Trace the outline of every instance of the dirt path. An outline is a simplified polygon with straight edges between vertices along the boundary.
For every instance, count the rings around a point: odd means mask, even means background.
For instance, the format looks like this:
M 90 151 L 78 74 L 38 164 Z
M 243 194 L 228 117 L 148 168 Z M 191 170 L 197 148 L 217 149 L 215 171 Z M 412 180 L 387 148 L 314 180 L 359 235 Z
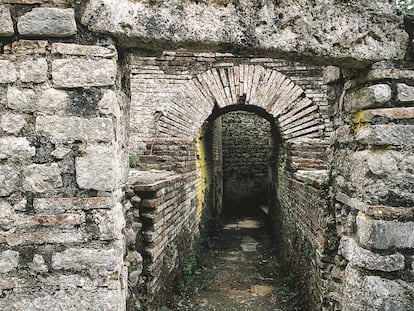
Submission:
M 262 222 L 254 218 L 247 217 L 228 220 L 223 229 L 213 239 L 213 248 L 203 255 L 202 267 L 196 271 L 195 282 L 193 282 L 192 294 L 186 294 L 176 297 L 172 310 L 211 311 L 256 311 L 282 311 L 302 310 L 295 305 L 295 294 L 289 291 L 286 283 L 289 279 L 280 275 L 283 268 L 279 264 L 276 258 L 269 234 L 265 230 Z

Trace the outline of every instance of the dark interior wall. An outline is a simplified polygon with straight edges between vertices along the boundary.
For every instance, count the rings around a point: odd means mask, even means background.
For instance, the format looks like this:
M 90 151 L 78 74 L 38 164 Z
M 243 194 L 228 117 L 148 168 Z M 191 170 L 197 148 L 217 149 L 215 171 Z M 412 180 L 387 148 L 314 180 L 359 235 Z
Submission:
M 230 212 L 234 210 L 253 208 L 266 203 L 269 175 L 269 158 L 270 146 L 269 142 L 270 128 L 270 122 L 254 113 L 243 111 L 233 111 L 222 116 L 223 122 L 223 186 L 224 184 L 223 194 L 224 212 Z

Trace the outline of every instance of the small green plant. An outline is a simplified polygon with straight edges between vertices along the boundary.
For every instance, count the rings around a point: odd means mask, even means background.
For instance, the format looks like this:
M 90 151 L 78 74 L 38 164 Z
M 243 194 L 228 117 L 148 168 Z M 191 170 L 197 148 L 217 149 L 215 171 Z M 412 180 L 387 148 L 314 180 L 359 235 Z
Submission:
M 139 156 L 135 154 L 131 154 L 129 157 L 129 164 L 131 168 L 138 168 L 145 171 L 150 169 L 149 168 L 145 163 L 142 163 Z
M 325 131 L 323 129 L 319 129 L 318 134 L 321 139 L 324 139 L 325 137 Z
M 170 248 L 170 249 L 172 253 L 176 253 L 178 249 L 177 245 L 175 243 L 171 243 Z
M 169 311 L 169 310 L 166 306 L 162 306 L 159 310 L 160 311 Z
M 319 184 L 320 188 L 323 189 L 328 189 L 329 187 L 329 178 L 326 178 L 322 180 Z

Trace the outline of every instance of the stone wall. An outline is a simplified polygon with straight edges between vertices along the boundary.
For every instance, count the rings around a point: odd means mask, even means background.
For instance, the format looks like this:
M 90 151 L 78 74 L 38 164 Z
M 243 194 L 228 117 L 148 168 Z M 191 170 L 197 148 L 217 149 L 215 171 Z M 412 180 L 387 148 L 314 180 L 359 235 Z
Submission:
M 270 126 L 269 121 L 253 113 L 242 111 L 228 112 L 222 116 L 223 122 L 223 190 L 224 211 L 233 211 L 256 208 L 262 205 L 267 205 L 268 196 L 269 178 Z
M 342 302 L 343 310 L 363 310 L 367 309 L 410 310 L 413 305 L 414 282 L 412 278 L 413 240 L 413 185 L 414 181 L 412 172 L 413 162 L 413 113 L 414 91 L 413 82 L 414 72 L 402 64 L 383 62 L 372 66 L 369 72 L 362 75 L 350 75 L 344 70 L 345 84 L 340 80 L 332 87 L 345 95 L 336 104 L 337 115 L 334 142 L 334 170 L 337 232 L 340 237 L 339 251 L 341 262 L 340 269 L 334 273 L 340 280 L 343 291 Z
M 167 286 L 160 274 L 186 259 L 174 257 L 176 240 L 187 226 L 192 234 L 196 234 L 206 206 L 213 206 L 213 215 L 221 209 L 220 120 L 203 143 L 199 131 L 217 116 L 233 110 L 255 108 L 274 119 L 282 142 L 271 160 L 281 165 L 271 168 L 275 203 L 283 217 L 282 228 L 300 232 L 291 239 L 303 236 L 311 244 L 310 279 L 317 284 L 314 303 L 328 310 L 361 310 L 370 309 L 411 310 L 413 289 L 412 142 L 413 73 L 410 62 L 388 62 L 375 64 L 367 74 L 366 66 L 383 59 L 400 60 L 407 55 L 408 36 L 403 27 L 403 18 L 389 1 L 290 1 L 234 1 L 2 0 L 0 9 L 0 310 L 121 310 L 138 308 L 142 288 L 160 291 Z M 135 156 L 135 164 L 142 169 L 162 169 L 175 178 L 170 182 L 162 178 L 162 188 L 149 196 L 126 186 L 127 154 Z M 166 222 L 159 231 L 149 229 L 162 223 L 164 213 L 178 222 Z M 309 63 L 339 65 L 345 68 L 328 67 L 322 80 L 321 67 Z M 334 129 L 327 155 L 325 145 Z M 202 157 L 202 144 L 210 145 Z M 335 225 L 331 218 L 333 205 L 335 209 Z M 178 201 L 168 201 L 168 196 L 176 196 Z M 142 185 L 145 178 L 131 183 Z M 341 240 L 333 247 L 336 234 Z M 143 263 L 142 256 L 153 261 Z M 192 244 L 183 244 L 188 251 Z
M 43 309 L 90 310 L 123 310 L 125 305 L 126 275 L 124 270 L 123 221 L 123 211 L 120 202 L 122 195 L 121 187 L 125 180 L 124 156 L 121 148 L 125 141 L 124 118 L 126 100 L 120 89 L 117 52 L 114 46 L 81 45 L 54 41 L 20 39 L 4 45 L 0 63 L 1 124 L 0 145 L 1 242 L 0 249 L 2 299 L 0 303 L 2 310 Z M 17 32 L 23 37 L 67 37 L 77 33 L 73 9 L 34 8 L 17 17 Z M 7 15 L 8 7 L 2 6 L 2 12 Z M 59 18 L 59 25 L 52 21 Z

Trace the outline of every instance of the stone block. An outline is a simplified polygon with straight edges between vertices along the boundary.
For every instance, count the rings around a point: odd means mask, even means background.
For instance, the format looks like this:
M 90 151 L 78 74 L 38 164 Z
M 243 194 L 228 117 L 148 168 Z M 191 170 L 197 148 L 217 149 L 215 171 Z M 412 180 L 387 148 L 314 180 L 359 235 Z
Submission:
M 20 40 L 18 41 L 13 41 L 11 47 L 11 53 L 17 55 L 25 55 L 38 54 L 42 55 L 46 54 L 46 49 L 48 45 L 48 41 L 42 40 Z
M 71 88 L 76 87 L 107 86 L 112 86 L 115 82 L 117 71 L 116 61 L 112 59 L 86 59 L 78 58 L 76 59 L 57 59 L 52 62 L 52 77 L 54 85 L 57 87 Z
M 136 40 L 173 40 L 182 44 L 193 42 L 208 42 L 216 44 L 229 44 L 259 49 L 272 50 L 276 53 L 294 54 L 308 61 L 313 57 L 327 59 L 331 58 L 331 63 L 349 64 L 352 60 L 365 64 L 384 59 L 403 59 L 408 41 L 408 34 L 402 29 L 403 19 L 395 15 L 395 6 L 385 2 L 366 1 L 359 3 L 358 10 L 344 2 L 330 0 L 322 2 L 305 1 L 297 2 L 283 2 L 276 5 L 274 1 L 266 1 L 260 6 L 255 5 L 255 1 L 221 1 L 207 2 L 187 1 L 178 6 L 172 1 L 157 2 L 152 5 L 146 2 L 132 0 L 120 2 L 116 0 L 90 0 L 83 11 L 82 22 L 89 30 L 114 35 L 122 45 L 131 47 L 137 44 Z M 375 12 L 375 16 L 367 12 Z M 163 12 L 161 17 L 158 12 Z
M 114 155 L 110 146 L 88 146 L 86 150 L 86 155 L 83 157 L 79 157 L 75 159 L 76 171 L 76 180 L 80 188 L 107 191 L 111 191 L 114 189 L 115 181 L 115 173 L 114 175 L 115 162 Z
M 0 197 L 8 196 L 14 192 L 18 190 L 18 187 L 20 179 L 18 171 L 13 168 L 13 167 L 6 165 L 0 165 Z
M 0 60 L 0 84 L 12 83 L 16 81 L 17 79 L 17 75 L 15 67 L 13 63 L 7 60 Z
M 374 253 L 359 246 L 351 237 L 342 236 L 339 247 L 339 253 L 343 255 L 353 266 L 357 266 L 365 269 L 372 270 L 378 270 L 388 272 L 402 270 L 405 268 L 405 257 L 401 253 L 397 253 L 390 255 L 382 255 Z
M 68 55 L 81 56 L 95 57 L 108 58 L 112 58 L 117 59 L 117 52 L 114 46 L 109 47 L 97 46 L 82 45 L 65 43 L 52 43 L 52 54 Z
M 414 156 L 409 153 L 393 151 L 369 151 L 365 150 L 354 153 L 350 159 L 350 180 L 354 189 L 356 190 L 357 194 L 362 196 L 364 200 L 374 205 L 407 206 L 414 204 L 414 195 L 412 191 L 414 184 L 414 175 L 411 170 L 414 164 Z
M 400 248 L 414 248 L 414 222 L 410 221 L 406 222 L 377 220 L 367 217 L 363 213 L 359 213 L 356 219 L 357 229 L 357 233 L 361 244 L 365 246 L 380 250 L 385 250 L 393 247 Z
M 0 159 L 2 160 L 6 159 L 21 160 L 25 160 L 29 159 L 35 155 L 36 151 L 35 147 L 31 147 L 29 141 L 24 137 L 4 137 L 0 139 Z
M 15 270 L 18 266 L 19 257 L 19 253 L 16 251 L 11 250 L 7 250 L 0 253 L 0 273 L 7 273 Z
M 358 111 L 363 110 L 368 108 L 379 107 L 383 106 L 387 102 L 391 99 L 392 93 L 390 86 L 386 84 L 377 84 L 367 87 L 363 88 L 347 95 L 344 100 L 344 104 L 345 110 L 350 111 Z
M 105 250 L 103 249 L 71 248 L 59 253 L 53 254 L 51 264 L 52 269 L 59 270 L 66 270 L 81 271 L 89 269 L 98 270 L 115 271 L 120 268 L 120 264 L 122 263 L 122 253 L 114 249 Z
M 73 9 L 62 9 L 56 8 L 38 7 L 40 8 L 35 8 L 18 18 L 17 23 L 17 27 L 19 34 L 25 37 L 66 37 L 71 36 L 77 33 L 76 23 Z
M 359 271 L 348 266 L 346 270 L 346 277 L 342 300 L 342 310 L 346 311 L 367 310 L 387 310 L 389 311 L 412 310 L 412 299 L 411 297 L 414 290 L 413 286 L 410 284 L 400 280 L 392 280 L 377 276 L 363 275 Z
M 353 120 L 356 122 L 360 122 L 364 123 L 371 122 L 375 122 L 376 120 L 380 120 L 384 123 L 384 120 L 389 121 L 397 121 L 407 119 L 414 119 L 414 107 L 400 107 L 396 108 L 372 109 L 363 111 Z
M 0 37 L 9 37 L 14 35 L 14 31 L 13 24 L 11 17 L 10 12 L 8 7 L 0 4 Z
M 50 164 L 33 164 L 28 166 L 24 168 L 24 180 L 22 186 L 24 190 L 36 193 L 44 193 L 48 191 L 56 190 L 63 186 L 59 167 L 57 163 Z
M 381 69 L 375 69 L 370 71 L 367 76 L 367 80 L 369 81 L 373 81 L 389 79 L 397 80 L 400 79 L 413 79 L 414 77 L 414 70 L 400 69 L 387 68 L 383 68 Z
M 414 102 L 414 86 L 408 86 L 407 84 L 403 83 L 398 83 L 397 86 L 397 100 L 401 102 Z
M 45 262 L 45 261 L 42 255 L 36 254 L 34 254 L 32 263 L 31 267 L 34 271 L 42 273 L 48 272 L 49 269 Z
M 372 125 L 364 127 L 357 131 L 356 136 L 357 141 L 362 144 L 382 146 L 388 145 L 401 146 L 414 146 L 414 125 L 387 124 L 389 125 Z
M 42 288 L 40 293 L 36 293 L 36 295 L 30 294 L 20 291 L 10 293 L 7 297 L 0 300 L 0 310 L 5 311 L 18 311 L 22 310 L 39 311 L 51 310 L 80 311 L 121 311 L 126 309 L 124 292 L 121 290 L 119 281 L 114 281 L 115 285 L 110 288 L 104 287 L 88 286 L 88 282 L 79 282 L 77 286 L 68 286 L 63 282 L 56 285 L 60 289 L 50 294 L 48 289 Z M 80 278 L 72 277 L 72 280 L 63 276 L 61 279 L 62 281 L 73 282 Z
M 80 243 L 85 243 L 88 239 L 87 234 L 79 230 L 71 230 L 65 229 L 64 231 L 62 230 L 57 231 L 41 232 L 14 233 L 7 234 L 6 240 L 7 244 L 11 246 L 26 245 L 49 244 L 57 244 Z
M 113 206 L 113 199 L 110 197 L 92 197 L 90 198 L 34 198 L 33 202 L 33 206 L 37 214 L 59 214 L 72 211 L 79 210 L 107 209 L 111 209 Z
M 35 92 L 31 89 L 24 89 L 20 90 L 14 87 L 9 87 L 7 91 L 7 106 L 12 109 L 15 110 L 22 112 L 32 112 L 36 110 L 34 98 L 36 97 Z
M 0 229 L 3 230 L 9 230 L 13 227 L 15 219 L 15 214 L 13 210 L 11 205 L 5 200 L 4 199 L 0 199 L 0 216 L 1 214 L 0 221 Z
M 341 71 L 339 67 L 333 66 L 328 66 L 324 69 L 323 78 L 323 83 L 326 84 L 331 84 L 337 82 L 341 77 Z
M 121 115 L 120 114 L 120 109 L 119 109 L 117 96 L 115 92 L 111 90 L 108 90 L 104 92 L 104 94 L 98 104 L 98 108 L 100 113 L 105 115 L 109 115 L 111 114 L 117 116 Z
M 20 114 L 6 113 L 1 116 L 0 124 L 0 128 L 5 132 L 11 134 L 18 134 L 24 127 L 26 122 L 25 121 L 25 117 Z
M 72 142 L 76 140 L 86 142 L 111 142 L 113 139 L 113 124 L 111 118 L 96 118 L 86 119 L 78 117 L 41 116 L 37 116 L 36 121 L 35 130 L 37 134 L 44 135 L 50 138 L 53 143 L 66 142 Z
M 26 83 L 30 82 L 39 83 L 45 82 L 47 79 L 48 65 L 45 58 L 40 58 L 35 60 L 29 60 L 22 62 L 19 66 L 19 77 L 21 81 Z
M 64 111 L 68 104 L 69 100 L 68 92 L 64 90 L 60 90 L 52 88 L 43 91 L 38 100 L 36 104 L 38 111 L 45 113 L 52 113 L 52 114 L 57 112 Z
M 110 240 L 121 239 L 123 238 L 122 229 L 125 228 L 125 223 L 121 205 L 118 203 L 110 210 L 95 210 L 91 212 L 91 219 L 96 225 L 98 232 L 96 232 L 100 235 L 96 237 L 102 240 Z

